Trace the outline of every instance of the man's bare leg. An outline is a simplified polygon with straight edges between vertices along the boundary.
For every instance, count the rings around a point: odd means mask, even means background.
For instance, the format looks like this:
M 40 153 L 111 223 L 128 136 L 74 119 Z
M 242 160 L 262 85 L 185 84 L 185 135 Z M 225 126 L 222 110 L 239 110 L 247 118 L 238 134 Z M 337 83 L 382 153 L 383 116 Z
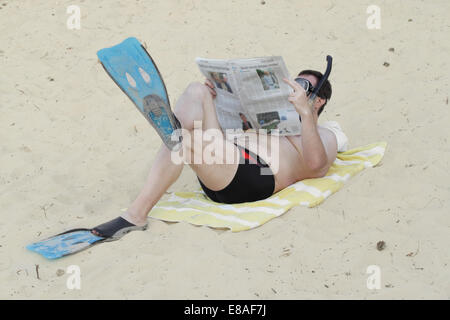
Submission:
M 145 226 L 147 223 L 147 216 L 152 207 L 155 205 L 164 194 L 167 189 L 177 180 L 181 173 L 183 168 L 184 163 L 178 164 L 171 161 L 170 150 L 163 144 L 160 148 L 155 158 L 144 186 L 137 197 L 121 217 L 133 224 L 137 226 Z M 101 236 L 96 230 L 91 230 L 95 234 Z
M 183 168 L 183 163 L 179 164 L 175 164 L 171 159 L 171 151 L 163 144 L 157 154 L 144 187 L 128 209 L 122 216 L 126 220 L 136 225 L 145 225 L 148 213 L 164 194 L 167 189 L 177 180 L 181 173 Z M 192 138 L 193 135 L 194 121 L 202 121 L 204 130 L 213 128 L 220 129 L 212 99 L 208 91 L 200 83 L 193 83 L 186 90 L 177 102 L 175 109 L 175 114 L 181 123 L 182 128 L 189 131 Z M 203 183 L 210 188 L 222 189 L 233 179 L 237 166 L 237 160 L 236 163 L 230 164 L 209 165 L 201 164 L 191 164 L 191 168 L 199 175 Z M 216 174 L 220 169 L 220 175 Z
M 190 109 L 181 104 L 177 106 L 175 113 L 178 119 L 179 118 L 183 128 L 191 131 L 191 137 L 194 137 L 194 122 L 201 120 L 202 125 L 201 130 L 216 130 L 218 137 L 221 141 L 212 141 L 223 146 L 221 158 L 217 157 L 218 163 L 207 164 L 203 163 L 198 164 L 194 163 L 189 163 L 190 166 L 204 184 L 211 190 L 220 190 L 226 187 L 233 179 L 237 170 L 239 157 L 237 147 L 231 142 L 226 140 L 217 118 L 215 106 L 213 98 L 205 85 L 198 83 L 191 83 L 184 94 L 186 99 L 190 101 Z M 203 147 L 192 150 L 192 160 L 195 156 L 194 152 L 200 153 L 200 159 L 207 144 L 202 142 Z M 228 153 L 228 159 L 233 159 L 232 163 L 226 163 L 227 154 Z M 193 142 L 198 144 L 198 141 Z
M 154 161 L 146 182 L 140 193 L 127 210 L 121 217 L 133 224 L 137 226 L 142 226 L 147 224 L 147 215 L 153 207 L 160 199 L 165 192 L 179 177 L 183 168 L 183 163 L 179 164 L 174 163 L 171 159 L 171 151 L 163 144 Z M 175 110 L 175 114 L 181 123 L 183 128 L 191 131 L 194 127 L 194 121 L 203 121 L 203 129 L 215 128 L 220 129 L 215 112 L 213 101 L 208 91 L 201 83 L 190 84 L 177 103 Z M 225 165 L 191 165 L 192 169 L 198 174 L 204 184 L 213 190 L 225 187 L 233 178 L 237 168 L 237 161 L 235 164 Z M 93 233 L 101 236 L 95 229 Z M 220 175 L 216 174 L 220 168 Z
M 140 193 L 127 210 L 122 216 L 123 218 L 136 225 L 145 225 L 147 221 L 147 215 L 153 207 L 160 199 L 171 185 L 177 180 L 181 173 L 183 168 L 184 163 L 176 164 L 171 161 L 170 150 L 163 144 L 158 152 L 148 175 L 146 183 Z

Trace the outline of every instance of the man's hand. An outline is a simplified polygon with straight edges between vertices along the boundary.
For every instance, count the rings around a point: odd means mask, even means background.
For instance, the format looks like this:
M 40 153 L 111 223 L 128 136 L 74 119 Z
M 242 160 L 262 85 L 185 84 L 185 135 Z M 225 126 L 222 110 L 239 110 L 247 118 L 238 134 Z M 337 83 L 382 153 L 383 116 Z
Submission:
M 287 83 L 294 91 L 294 92 L 289 95 L 288 101 L 292 103 L 299 114 L 301 116 L 313 115 L 313 106 L 309 104 L 308 100 L 309 100 L 307 96 L 305 91 L 301 85 L 294 81 L 284 78 L 283 81 Z
M 217 94 L 215 90 L 215 88 L 212 82 L 208 79 L 206 79 L 204 85 L 206 85 L 213 99 L 215 99 L 215 98 Z

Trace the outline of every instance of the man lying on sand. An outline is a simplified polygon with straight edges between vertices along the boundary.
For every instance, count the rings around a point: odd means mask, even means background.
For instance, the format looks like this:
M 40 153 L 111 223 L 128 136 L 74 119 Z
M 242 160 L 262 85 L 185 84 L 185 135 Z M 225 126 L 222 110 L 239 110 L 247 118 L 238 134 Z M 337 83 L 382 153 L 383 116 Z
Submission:
M 295 81 L 283 79 L 293 90 L 288 99 L 293 105 L 301 118 L 302 128 L 302 135 L 290 136 L 274 136 L 279 147 L 277 168 L 274 167 L 274 161 L 258 156 L 271 154 L 271 143 L 267 143 L 267 139 L 258 139 L 259 133 L 253 130 L 245 131 L 245 137 L 234 141 L 227 140 L 220 127 L 216 113 L 214 100 L 216 96 L 214 85 L 208 80 L 203 84 L 196 82 L 188 86 L 177 102 L 174 112 L 184 130 L 190 132 L 194 131 L 194 122 L 201 121 L 201 131 L 213 129 L 221 133 L 220 139 L 225 151 L 221 157 L 226 157 L 230 151 L 237 155 L 234 162 L 223 161 L 216 163 L 188 163 L 196 174 L 203 190 L 211 200 L 223 203 L 236 203 L 249 202 L 264 199 L 294 183 L 304 179 L 323 177 L 337 157 L 338 136 L 330 130 L 318 126 L 318 118 L 331 96 L 332 91 L 330 82 L 326 80 L 318 92 L 317 97 L 311 106 L 308 102 L 308 98 L 323 75 L 319 71 L 305 70 L 300 72 Z M 166 191 L 180 176 L 184 163 L 175 163 L 171 157 L 171 151 L 163 144 L 157 154 L 145 184 L 138 196 L 122 216 L 93 228 L 92 232 L 99 236 L 116 239 L 133 230 L 146 230 L 148 214 Z M 208 147 L 204 143 L 201 150 L 188 149 L 191 153 L 204 151 Z M 261 173 L 262 168 L 266 169 L 266 174 Z M 212 143 L 218 143 L 216 138 Z

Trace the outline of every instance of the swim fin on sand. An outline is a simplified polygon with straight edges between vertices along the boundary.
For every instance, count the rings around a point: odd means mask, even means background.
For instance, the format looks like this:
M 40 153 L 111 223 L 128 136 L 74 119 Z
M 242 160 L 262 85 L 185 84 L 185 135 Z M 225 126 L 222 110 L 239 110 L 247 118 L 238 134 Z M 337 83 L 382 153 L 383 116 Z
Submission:
M 118 240 L 126 234 L 132 231 L 139 230 L 147 230 L 147 224 L 143 226 L 137 226 L 120 217 L 117 218 L 91 229 L 73 229 L 35 243 L 30 244 L 26 248 L 43 256 L 48 259 L 57 259 L 86 249 L 98 243 Z M 95 230 L 100 236 L 96 235 L 91 232 Z
M 152 58 L 136 38 L 130 37 L 119 44 L 111 47 L 102 49 L 97 52 L 98 57 L 105 70 L 113 80 L 131 100 L 157 132 L 167 147 L 171 150 L 176 149 L 180 144 L 182 136 L 181 131 L 175 129 L 181 129 L 180 123 L 171 110 L 166 88 L 158 69 Z

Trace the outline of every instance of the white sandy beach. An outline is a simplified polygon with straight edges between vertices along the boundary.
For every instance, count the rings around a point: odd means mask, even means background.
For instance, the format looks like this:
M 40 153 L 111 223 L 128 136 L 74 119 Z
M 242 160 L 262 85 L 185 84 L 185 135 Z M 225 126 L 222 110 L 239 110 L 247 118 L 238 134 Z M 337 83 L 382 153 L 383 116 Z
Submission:
M 450 43 L 449 2 L 445 0 L 357 1 L 322 0 L 310 2 L 281 0 L 221 1 L 174 0 L 128 1 L 88 1 L 0 0 L 0 207 L 2 211 L 0 226 L 0 299 L 450 299 L 450 150 L 449 61 Z M 132 232 L 119 241 L 101 244 L 78 254 L 51 262 L 24 248 L 28 243 L 77 227 L 92 227 L 115 217 L 134 200 L 144 182 L 160 142 L 158 135 L 104 71 L 95 56 L 98 50 L 118 43 L 131 35 L 145 43 L 164 78 L 172 105 L 191 81 L 203 81 L 194 59 L 199 56 L 209 58 L 238 58 L 282 55 L 293 77 L 303 68 L 324 71 L 326 54 L 333 55 L 334 63 L 330 78 L 334 93 L 319 121 L 337 120 L 349 138 L 350 148 L 380 141 L 389 143 L 381 165 L 365 170 L 348 181 L 342 189 L 315 208 L 297 207 L 253 230 L 236 233 L 183 223 L 167 223 L 152 219 L 146 232 Z M 194 173 L 186 166 L 180 178 L 168 191 L 191 191 L 199 188 Z M 69 290 L 66 285 L 68 275 L 61 272 L 71 265 L 78 265 L 81 271 L 81 290 Z M 68 5 L 78 5 L 81 9 L 81 30 L 69 30 L 66 25 Z M 368 29 L 366 8 L 373 3 L 381 8 L 381 29 Z M 381 269 L 381 289 L 367 289 L 367 268 L 375 264 Z M 380 240 L 386 243 L 385 250 L 378 251 L 376 245 Z

